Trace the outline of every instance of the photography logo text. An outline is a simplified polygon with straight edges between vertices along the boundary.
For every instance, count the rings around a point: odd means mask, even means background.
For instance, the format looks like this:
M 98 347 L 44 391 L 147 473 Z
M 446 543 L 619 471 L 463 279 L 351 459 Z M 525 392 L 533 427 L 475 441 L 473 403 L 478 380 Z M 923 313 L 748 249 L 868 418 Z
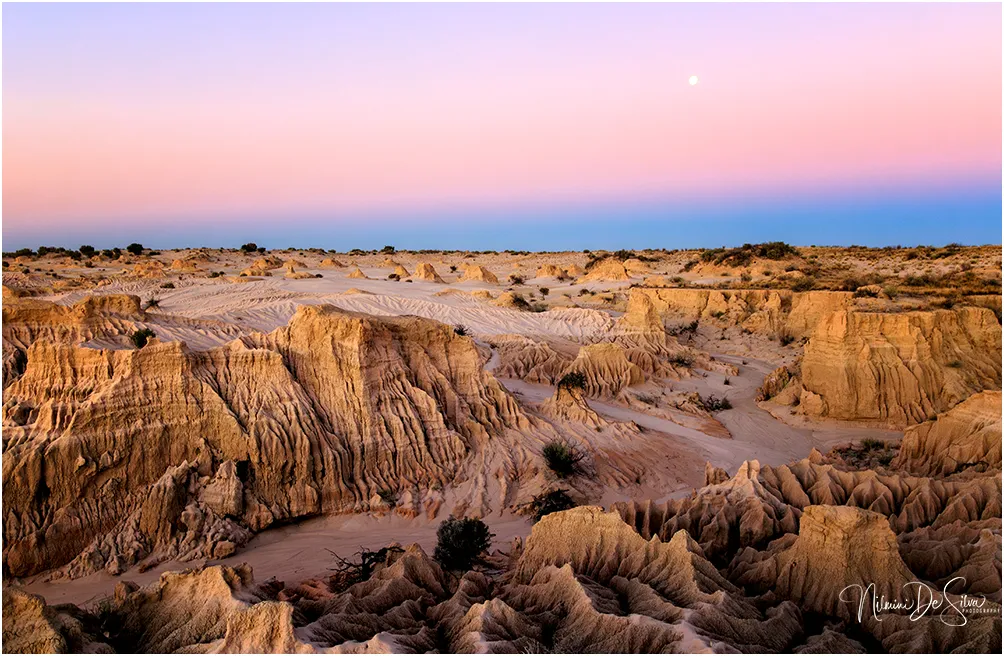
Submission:
M 971 618 L 984 615 L 1000 615 L 1002 607 L 987 600 L 985 596 L 977 594 L 951 594 L 951 588 L 963 588 L 966 581 L 964 577 L 956 577 L 948 581 L 940 591 L 926 583 L 915 581 L 904 584 L 897 596 L 891 597 L 879 592 L 875 583 L 849 585 L 842 589 L 839 598 L 842 602 L 857 604 L 857 621 L 862 622 L 869 614 L 877 621 L 883 621 L 888 614 L 907 615 L 911 621 L 917 621 L 925 617 L 933 617 L 950 626 L 965 626 Z

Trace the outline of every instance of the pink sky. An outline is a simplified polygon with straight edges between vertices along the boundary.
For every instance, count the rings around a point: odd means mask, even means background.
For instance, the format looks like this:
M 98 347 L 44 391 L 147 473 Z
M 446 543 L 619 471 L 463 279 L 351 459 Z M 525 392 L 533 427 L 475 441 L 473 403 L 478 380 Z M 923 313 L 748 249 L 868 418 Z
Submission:
M 1001 39 L 1000 6 L 765 7 L 531 8 L 532 30 L 519 20 L 521 8 L 426 8 L 421 25 L 379 19 L 391 6 L 347 9 L 344 21 L 357 20 L 371 38 L 332 46 L 304 11 L 272 8 L 285 23 L 256 35 L 254 23 L 228 26 L 227 9 L 216 7 L 204 22 L 157 25 L 153 12 L 102 13 L 99 29 L 65 34 L 28 8 L 4 9 L 3 211 L 6 224 L 59 226 L 81 220 L 111 221 L 138 216 L 219 218 L 303 212 L 353 212 L 488 205 L 508 202 L 807 193 L 820 189 L 963 183 L 999 177 L 1001 166 Z M 219 38 L 219 46 L 175 60 L 187 30 L 200 33 L 202 44 Z M 321 11 L 334 24 L 341 19 L 336 7 Z M 419 17 L 423 7 L 398 8 Z M 691 73 L 701 76 L 697 86 L 686 83 Z

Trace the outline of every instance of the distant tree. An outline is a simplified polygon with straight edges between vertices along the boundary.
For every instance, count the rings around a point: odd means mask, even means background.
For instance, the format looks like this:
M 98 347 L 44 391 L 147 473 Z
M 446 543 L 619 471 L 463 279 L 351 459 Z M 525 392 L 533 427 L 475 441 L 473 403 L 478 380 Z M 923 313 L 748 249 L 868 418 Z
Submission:
M 135 255 L 139 255 L 143 253 L 144 248 L 141 244 L 137 243 L 131 243 L 125 248 L 129 253 Z
M 242 244 L 241 249 L 245 254 L 249 254 L 258 251 L 258 247 L 256 243 L 252 242 Z
M 94 247 L 89 245 L 82 245 L 78 248 L 81 255 L 87 258 L 93 257 L 96 251 Z
M 550 291 L 548 287 L 542 287 L 538 289 L 541 295 L 541 296 L 545 297 L 549 294 L 549 290 Z
M 383 254 L 391 254 L 395 253 L 395 249 L 396 250 L 394 246 L 387 245 L 382 248 L 380 252 Z

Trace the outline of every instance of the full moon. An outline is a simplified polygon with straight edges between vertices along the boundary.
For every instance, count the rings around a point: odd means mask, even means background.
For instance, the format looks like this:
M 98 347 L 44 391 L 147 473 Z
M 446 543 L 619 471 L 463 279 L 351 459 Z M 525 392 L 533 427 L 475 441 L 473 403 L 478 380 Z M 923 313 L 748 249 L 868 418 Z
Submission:
M 694 75 L 691 75 L 689 79 L 689 83 L 692 87 L 693 86 L 697 84 L 699 80 L 698 76 Z

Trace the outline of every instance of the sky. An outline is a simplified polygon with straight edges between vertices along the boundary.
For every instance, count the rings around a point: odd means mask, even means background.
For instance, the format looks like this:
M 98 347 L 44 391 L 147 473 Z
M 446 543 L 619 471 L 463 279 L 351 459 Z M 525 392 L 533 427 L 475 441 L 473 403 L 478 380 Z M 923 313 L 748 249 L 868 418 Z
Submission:
M 1001 4 L 334 5 L 310 4 L 3 4 L 3 250 L 42 245 L 108 247 L 138 241 L 149 247 L 236 246 L 251 240 L 265 247 L 527 249 L 711 247 L 781 239 L 799 245 L 1001 244 Z

